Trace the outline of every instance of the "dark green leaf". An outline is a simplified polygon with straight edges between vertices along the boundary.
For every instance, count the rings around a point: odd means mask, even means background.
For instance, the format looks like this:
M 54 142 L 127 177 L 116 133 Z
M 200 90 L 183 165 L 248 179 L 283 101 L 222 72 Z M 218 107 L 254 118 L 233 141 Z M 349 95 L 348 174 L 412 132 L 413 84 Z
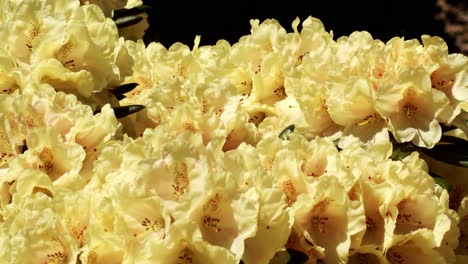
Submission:
M 418 148 L 419 151 L 425 154 L 434 159 L 450 164 L 458 166 L 467 167 L 468 159 L 468 148 L 466 144 L 462 143 L 455 144 L 449 143 L 443 143 L 441 144 L 436 144 L 432 149 L 422 148 Z
M 117 119 L 122 118 L 134 113 L 135 113 L 145 108 L 145 106 L 141 105 L 127 105 L 129 106 L 125 106 L 113 107 L 114 113 Z M 94 114 L 100 113 L 101 109 L 94 111 Z
M 295 128 L 295 125 L 293 124 L 287 127 L 279 134 L 279 138 L 285 140 L 289 140 L 289 136 L 288 135 L 293 132 L 294 132 Z
M 288 263 L 294 264 L 305 263 L 307 262 L 309 258 L 308 257 L 306 254 L 300 251 L 292 249 L 287 249 L 288 254 L 289 252 L 290 258 L 290 259 Z
M 446 135 L 442 135 L 441 139 L 438 144 L 440 145 L 444 143 L 448 143 L 457 144 L 461 145 L 465 147 L 468 147 L 468 141 L 462 138 L 451 136 Z
M 114 21 L 118 28 L 122 28 L 134 25 L 138 23 L 142 20 L 143 20 L 143 17 L 139 16 L 124 16 L 126 17 L 121 17 L 114 20 Z
M 139 15 L 151 10 L 151 6 L 145 5 L 141 5 L 128 9 L 122 9 L 114 10 L 113 20 L 114 19 L 127 16 Z
M 111 93 L 115 95 L 118 100 L 125 98 L 124 94 L 132 90 L 140 84 L 137 83 L 126 83 L 128 84 L 123 84 L 114 88 L 109 90 Z
M 450 182 L 446 179 L 432 172 L 429 172 L 429 173 L 433 178 L 436 184 L 437 184 L 448 191 L 449 192 L 451 192 L 452 188 L 452 186 Z
M 394 142 L 393 145 L 393 151 L 391 157 L 392 160 L 402 160 L 413 152 L 417 150 L 415 146 L 411 143 L 398 143 Z
M 141 105 L 128 105 L 130 106 L 115 107 L 114 110 L 115 115 L 118 119 L 121 118 L 125 117 L 129 115 L 137 112 L 145 108 L 145 106 Z
M 454 126 L 449 126 L 442 124 L 440 124 L 442 129 L 443 134 L 444 133 L 451 130 L 456 129 L 456 127 Z

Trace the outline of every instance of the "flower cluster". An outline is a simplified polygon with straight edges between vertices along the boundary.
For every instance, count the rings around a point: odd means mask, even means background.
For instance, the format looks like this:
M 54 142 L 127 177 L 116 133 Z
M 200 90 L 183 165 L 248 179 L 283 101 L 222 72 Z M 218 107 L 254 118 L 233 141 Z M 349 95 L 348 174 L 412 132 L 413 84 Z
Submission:
M 285 263 L 299 253 L 309 263 L 408 263 L 460 263 L 468 260 L 468 185 L 466 168 L 443 163 L 420 151 L 400 152 L 409 143 L 413 149 L 435 149 L 445 135 L 466 145 L 468 130 L 468 58 L 461 54 L 449 54 L 446 43 L 439 37 L 422 35 L 422 42 L 396 37 L 385 43 L 362 31 L 335 39 L 318 18 L 294 19 L 290 33 L 273 19 L 263 21 L 251 20 L 251 32 L 232 45 L 223 39 L 211 46 L 201 46 L 197 35 L 193 48 L 178 42 L 167 48 L 156 42 L 144 44 L 141 37 L 148 25 L 141 1 L 7 0 L 0 5 L 0 96 L 0 261 L 9 263 Z M 452 185 L 447 191 L 430 174 L 435 171 Z

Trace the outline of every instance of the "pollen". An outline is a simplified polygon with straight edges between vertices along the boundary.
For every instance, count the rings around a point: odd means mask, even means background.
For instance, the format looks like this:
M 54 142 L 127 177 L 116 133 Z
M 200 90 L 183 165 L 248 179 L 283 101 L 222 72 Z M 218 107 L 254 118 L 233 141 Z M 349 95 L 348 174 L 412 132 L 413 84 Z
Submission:
M 39 170 L 40 170 L 49 175 L 54 171 L 53 157 L 53 153 L 52 152 L 49 148 L 43 147 L 39 152 L 38 157 L 41 161 L 39 165 L 38 166 Z
M 66 42 L 66 43 L 62 45 L 58 51 L 56 51 L 55 56 L 55 58 L 62 62 L 63 66 L 69 69 L 73 69 L 75 66 L 75 61 L 72 59 L 68 59 L 69 56 L 74 46 L 71 42 Z
M 319 101 L 319 103 L 315 110 L 318 111 L 328 111 L 327 101 L 326 98 L 321 98 Z
M 206 98 L 204 97 L 202 97 L 201 102 L 201 106 L 200 106 L 202 114 L 206 114 L 208 112 L 209 104 Z
M 411 216 L 413 215 L 409 214 L 398 214 L 397 217 L 397 222 L 400 223 L 410 223 L 411 221 Z
M 406 197 L 400 201 L 397 205 L 398 210 L 402 210 L 407 204 L 407 203 L 411 201 L 411 197 Z
M 292 181 L 291 180 L 287 180 L 282 183 L 282 187 L 281 185 L 283 191 L 286 196 L 286 203 L 288 207 L 290 207 L 296 202 L 297 198 L 297 194 L 296 189 Z
M 26 44 L 25 44 L 29 51 L 32 51 L 33 45 L 33 43 L 36 38 L 40 33 L 40 29 L 38 25 L 32 23 L 28 25 L 26 31 Z
M 321 213 L 325 211 L 332 201 L 333 200 L 327 197 L 328 198 L 325 198 L 321 201 L 316 204 L 314 208 L 314 212 L 315 210 Z
M 97 253 L 94 251 L 90 251 L 88 255 L 88 261 L 87 263 L 89 264 L 93 264 L 97 263 Z
M 195 124 L 191 121 L 185 121 L 183 125 L 184 130 L 192 132 L 196 132 L 197 129 L 196 128 Z
M 154 232 L 158 231 L 161 227 L 162 226 L 156 219 L 153 221 L 152 222 L 149 218 L 145 217 L 141 222 L 140 224 L 144 227 L 146 231 L 152 230 Z
M 46 254 L 46 259 L 47 259 L 45 263 L 50 264 L 63 264 L 68 263 L 68 257 L 65 252 L 63 243 L 57 238 L 52 236 L 51 241 L 46 242 L 47 245 L 50 246 L 50 253 Z
M 179 255 L 177 259 L 177 264 L 186 264 L 193 263 L 193 252 L 189 249 L 186 247 L 184 247 L 179 254 Z
M 68 259 L 65 253 L 60 251 L 58 251 L 53 253 L 47 254 L 47 259 L 46 263 L 49 264 L 63 264 L 67 263 L 67 259 Z
M 378 121 L 380 118 L 378 114 L 377 113 L 373 113 L 373 114 L 368 115 L 364 117 L 361 121 L 354 124 L 354 125 L 359 126 L 361 126 L 374 123 Z
M 218 210 L 219 207 L 221 203 L 223 198 L 222 197 L 219 193 L 215 193 L 212 197 L 210 197 L 203 207 L 203 208 L 205 211 L 209 210 L 214 211 Z
M 376 229 L 377 225 L 376 223 L 371 217 L 367 216 L 366 217 L 366 230 L 368 231 L 372 231 Z
M 15 154 L 11 151 L 6 151 L 12 149 L 12 147 L 8 139 L 8 137 L 7 133 L 3 132 L 0 132 L 0 145 L 1 149 L 0 156 L 0 165 L 8 162 L 14 155 Z
M 405 259 L 399 253 L 389 250 L 390 252 L 387 253 L 387 255 L 390 259 L 391 261 L 389 262 L 394 263 L 401 264 L 405 263 Z
M 148 77 L 142 75 L 138 75 L 136 78 L 137 83 L 144 88 L 147 89 L 152 87 L 152 83 Z
M 184 76 L 185 74 L 185 67 L 180 63 L 178 63 L 176 67 L 176 75 L 180 76 L 181 77 L 186 77 Z
M 36 120 L 33 116 L 29 115 L 30 116 L 26 116 L 24 122 L 25 120 L 25 125 L 30 129 L 31 129 L 38 126 L 38 122 Z
M 440 90 L 450 89 L 453 86 L 454 82 L 454 78 L 453 74 L 442 74 L 444 73 L 440 71 L 442 70 L 436 70 L 430 76 L 432 87 L 433 88 Z
M 270 170 L 272 169 L 272 166 L 275 159 L 275 156 L 271 155 L 269 155 L 265 157 L 263 161 L 263 165 L 265 169 Z
M 209 228 L 216 232 L 220 232 L 221 230 L 222 229 L 218 227 L 219 221 L 220 223 L 220 218 L 208 216 L 206 215 L 202 217 L 202 222 L 204 226 Z
M 189 190 L 189 182 L 187 170 L 187 167 L 185 163 L 176 163 L 176 164 L 173 169 L 174 181 L 172 185 L 173 189 L 173 194 L 177 197 L 179 197 Z
M 407 117 L 411 119 L 412 118 L 416 115 L 418 108 L 410 103 L 407 103 L 403 105 L 403 111 L 406 115 Z
M 278 97 L 278 98 L 283 99 L 288 95 L 286 94 L 284 86 L 282 86 L 277 88 L 272 92 Z
M 311 219 L 311 225 L 319 229 L 320 233 L 326 233 L 325 228 L 325 226 L 329 219 L 328 217 L 318 216 L 313 215 Z
M 84 234 L 87 228 L 87 226 L 82 224 L 79 222 L 71 218 L 67 218 L 66 221 L 67 227 L 70 233 L 73 237 L 78 243 L 81 246 L 85 244 L 85 239 Z
M 264 112 L 253 112 L 252 114 L 251 112 L 248 122 L 255 124 L 258 128 L 258 126 L 264 119 L 265 117 L 266 116 Z
M 260 64 L 256 65 L 256 66 L 254 70 L 254 74 L 258 74 L 261 70 L 262 68 Z

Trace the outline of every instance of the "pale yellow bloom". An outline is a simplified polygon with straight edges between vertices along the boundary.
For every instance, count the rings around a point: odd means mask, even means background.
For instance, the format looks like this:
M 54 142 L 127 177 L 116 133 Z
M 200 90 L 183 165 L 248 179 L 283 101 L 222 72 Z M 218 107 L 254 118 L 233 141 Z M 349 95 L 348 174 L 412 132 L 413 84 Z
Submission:
M 6 165 L 10 159 L 17 155 L 17 151 L 15 147 L 15 145 L 12 141 L 11 136 L 10 137 L 12 130 L 11 132 L 10 126 L 7 120 L 3 114 L 0 114 L 0 167 L 4 167 L 5 163 Z
M 468 258 L 468 196 L 465 196 L 461 202 L 461 204 L 457 212 L 460 219 L 459 220 L 460 235 L 458 239 L 459 244 L 455 251 L 457 255 L 457 258 L 461 257 L 466 258 Z
M 21 81 L 19 80 L 22 76 L 16 65 L 16 58 L 12 57 L 7 54 L 0 48 L 0 85 L 1 89 L 0 90 L 0 94 L 10 94 L 19 88 Z
M 169 232 L 165 239 L 148 239 L 141 247 L 129 248 L 122 263 L 148 264 L 153 263 L 193 263 L 197 264 L 208 263 L 221 263 L 232 264 L 240 262 L 231 252 L 225 248 L 213 245 L 209 243 L 204 239 L 198 226 L 192 222 L 184 220 L 180 220 L 171 225 Z
M 226 175 L 212 175 L 212 177 L 224 177 L 218 180 L 217 186 L 212 186 L 201 195 L 201 193 L 193 191 L 188 195 L 181 198 L 178 206 L 174 212 L 173 216 L 177 219 L 189 219 L 198 225 L 204 240 L 213 245 L 219 246 L 228 249 L 236 258 L 240 259 L 244 253 L 244 240 L 255 235 L 257 228 L 257 219 L 259 207 L 258 202 L 258 195 L 253 187 L 242 193 L 237 192 L 234 186 L 221 186 L 222 182 L 228 180 Z
M 358 78 L 353 80 L 351 76 L 346 82 L 337 82 L 331 84 L 329 97 L 327 100 L 328 112 L 335 123 L 344 127 L 343 137 L 349 136 L 358 138 L 363 142 L 371 142 L 388 141 L 388 133 L 387 126 L 383 118 L 375 109 L 375 92 L 370 81 L 365 79 Z
M 363 263 L 374 264 L 388 264 L 388 262 L 385 257 L 382 251 L 381 251 L 377 249 L 376 250 L 374 246 L 364 246 L 355 251 L 351 251 L 350 254 L 348 261 L 349 264 L 359 264 Z
M 113 202 L 115 210 L 115 215 L 119 220 L 120 224 L 116 226 L 115 232 L 126 236 L 128 241 L 129 245 L 134 243 L 138 244 L 143 242 L 147 236 L 151 236 L 155 239 L 164 239 L 168 231 L 168 229 L 172 221 L 167 209 L 162 206 L 160 199 L 155 196 L 154 197 L 142 198 L 135 198 L 129 199 L 125 197 L 113 197 Z
M 7 13 L 0 29 L 0 35 L 5 37 L 4 50 L 12 57 L 19 61 L 18 65 L 24 75 L 24 82 L 48 83 L 56 89 L 65 91 L 89 98 L 93 92 L 100 91 L 108 86 L 115 85 L 121 81 L 122 75 L 130 66 L 126 66 L 118 59 L 124 52 L 118 39 L 117 29 L 113 21 L 104 17 L 101 9 L 95 5 L 89 5 L 79 6 L 80 1 L 52 1 L 48 0 L 20 1 L 9 0 L 5 5 Z M 127 64 L 133 63 L 130 59 Z
M 351 225 L 358 218 L 364 218 L 359 214 L 353 214 L 354 208 L 350 206 L 350 201 L 345 191 L 334 177 L 323 177 L 306 187 L 309 189 L 306 194 L 298 197 L 297 201 L 293 206 L 295 217 L 294 227 L 302 239 L 306 240 L 314 246 L 323 247 L 324 251 L 324 261 L 332 263 L 346 263 L 348 259 L 348 254 L 351 243 L 351 236 L 361 231 L 362 227 Z
M 467 110 L 468 92 L 468 58 L 464 55 L 455 53 L 451 54 L 448 54 L 448 48 L 444 40 L 439 37 L 432 37 L 424 34 L 421 38 L 425 48 L 434 61 L 438 63 L 438 68 L 431 73 L 431 78 L 432 88 L 440 90 L 449 98 L 451 104 L 455 109 L 452 116 L 447 116 L 445 121 L 450 123 L 454 116 L 458 115 L 461 109 Z
M 264 58 L 269 54 L 280 52 L 286 35 L 286 30 L 274 19 L 268 19 L 261 22 L 257 19 L 250 19 L 251 29 L 251 34 L 241 37 L 239 41 L 232 46 L 231 55 L 231 60 L 233 64 L 246 70 L 250 75 L 252 77 L 262 71 L 262 66 Z
M 388 250 L 385 255 L 389 263 L 403 263 L 407 262 L 412 263 L 418 262 L 437 263 L 448 263 L 435 248 L 432 231 L 425 229 L 420 229 L 407 235 L 396 235 L 391 246 Z M 453 263 L 454 259 L 450 262 Z
M 46 173 L 55 184 L 61 186 L 65 186 L 73 189 L 78 188 L 83 184 L 79 173 L 82 167 L 82 164 L 85 157 L 85 153 L 81 146 L 72 142 L 67 142 L 54 130 L 50 128 L 35 128 L 27 135 L 26 140 L 28 150 L 22 155 L 18 156 L 10 162 L 10 168 L 5 180 L 11 181 L 17 178 L 22 170 L 30 168 L 35 170 L 39 173 Z
M 309 53 L 320 53 L 330 45 L 333 41 L 333 33 L 325 31 L 323 23 L 317 18 L 309 16 L 301 24 L 302 27 L 299 33 L 298 27 L 301 20 L 297 17 L 292 23 L 292 27 L 294 32 L 286 34 L 285 41 L 284 40 L 282 53 L 286 55 L 288 64 L 284 68 L 294 67 L 302 63 L 302 60 L 305 55 Z
M 89 115 L 83 115 L 75 120 L 74 121 L 74 125 L 66 135 L 67 140 L 69 141 L 78 143 L 86 153 L 85 161 L 84 159 L 82 173 L 90 172 L 92 168 L 92 164 L 96 158 L 104 144 L 118 135 L 121 125 L 116 118 L 113 111 L 107 103 L 101 110 L 101 112 L 95 115 L 87 114 Z
M 260 205 L 257 220 L 257 230 L 255 236 L 247 238 L 245 241 L 245 250 L 242 259 L 245 264 L 253 263 L 268 263 L 279 251 L 284 250 L 284 247 L 289 237 L 291 228 L 294 221 L 294 217 L 293 210 L 286 205 L 286 200 L 284 197 L 284 193 L 276 188 L 262 188 L 259 192 L 260 197 L 259 198 Z
M 329 75 L 329 71 L 333 57 L 332 56 L 330 47 L 326 46 L 322 53 L 308 53 L 303 56 L 301 64 L 294 68 L 285 78 L 285 90 L 289 94 L 294 95 L 304 116 L 306 124 L 305 129 L 313 136 L 334 136 L 338 137 L 341 127 L 333 121 L 328 110 L 327 101 L 329 97 L 329 91 L 327 82 Z
M 441 130 L 438 119 L 440 114 L 449 106 L 449 101 L 443 93 L 435 89 L 431 88 L 430 76 L 422 67 L 404 70 L 399 74 L 398 81 L 385 84 L 377 90 L 375 107 L 379 114 L 387 120 L 389 128 L 392 132 L 398 142 L 412 142 L 418 146 L 431 148 L 440 140 L 441 134 Z
M 2 209 L 3 215 L 3 221 L 0 227 L 0 258 L 9 263 L 32 263 L 36 262 L 45 263 L 61 263 L 75 260 L 79 254 L 78 245 L 71 234 L 64 228 L 61 216 L 52 211 L 54 199 L 41 192 L 40 192 L 13 203 Z

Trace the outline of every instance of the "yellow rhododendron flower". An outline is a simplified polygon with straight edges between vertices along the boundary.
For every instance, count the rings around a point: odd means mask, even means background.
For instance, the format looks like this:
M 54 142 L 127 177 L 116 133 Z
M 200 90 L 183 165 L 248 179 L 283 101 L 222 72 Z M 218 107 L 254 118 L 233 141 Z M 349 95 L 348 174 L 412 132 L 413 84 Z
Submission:
M 130 248 L 124 258 L 123 263 L 140 263 L 144 264 L 155 263 L 194 263 L 219 263 L 234 264 L 240 261 L 228 250 L 222 247 L 216 246 L 209 243 L 203 239 L 201 232 L 197 225 L 190 221 L 182 220 L 176 222 L 171 226 L 165 239 L 147 239 L 142 247 Z
M 348 252 L 350 248 L 351 242 L 350 236 L 361 231 L 363 226 L 357 227 L 350 225 L 356 220 L 352 218 L 363 218 L 362 215 L 352 213 L 353 209 L 350 205 L 350 201 L 344 190 L 335 178 L 327 177 L 322 177 L 307 187 L 310 188 L 306 194 L 299 196 L 297 201 L 293 206 L 295 217 L 295 221 L 294 226 L 300 236 L 314 246 L 324 247 L 324 260 L 328 262 L 337 263 L 346 263 L 348 259 Z
M 329 94 L 327 83 L 329 67 L 331 67 L 332 55 L 329 47 L 325 47 L 323 53 L 308 53 L 302 57 L 302 63 L 295 68 L 294 72 L 287 76 L 285 82 L 285 87 L 288 92 L 291 90 L 298 102 L 307 124 L 307 131 L 315 136 L 338 136 L 341 127 L 333 121 L 328 110 L 327 102 Z
M 0 167 L 2 167 L 6 164 L 7 164 L 10 159 L 17 155 L 17 151 L 15 147 L 15 145 L 10 137 L 11 131 L 9 124 L 7 120 L 4 115 L 1 114 L 0 117 Z
M 216 172 L 213 170 L 210 175 L 212 184 L 208 185 L 209 189 L 202 193 L 198 191 L 192 191 L 179 199 L 179 204 L 175 210 L 173 215 L 175 219 L 189 219 L 198 225 L 204 240 L 213 245 L 219 246 L 228 249 L 239 261 L 244 253 L 244 240 L 254 235 L 257 229 L 257 219 L 259 207 L 258 202 L 259 195 L 254 188 L 250 188 L 242 192 L 238 192 L 235 184 L 222 172 Z
M 431 148 L 440 140 L 441 134 L 441 129 L 438 121 L 439 115 L 445 108 L 449 106 L 449 99 L 441 92 L 431 88 L 430 76 L 423 68 L 415 68 L 402 71 L 399 76 L 399 81 L 387 84 L 378 89 L 376 95 L 376 109 L 387 121 L 390 129 L 398 142 L 406 142 L 411 141 L 418 146 Z
M 19 88 L 20 81 L 17 79 L 20 79 L 21 73 L 17 71 L 17 69 L 15 66 L 16 59 L 6 54 L 5 51 L 0 50 L 0 85 L 1 89 L 0 90 L 0 94 L 10 94 Z
M 351 80 L 346 81 L 349 83 L 335 83 L 330 86 L 330 96 L 327 101 L 328 111 L 334 122 L 344 127 L 343 137 L 348 135 L 359 138 L 363 142 L 373 141 L 372 142 L 388 141 L 388 133 L 387 126 L 384 120 L 375 109 L 375 92 L 370 81 L 363 79 Z
M 23 155 L 18 156 L 10 162 L 10 167 L 8 174 L 5 178 L 9 181 L 15 180 L 20 174 L 21 170 L 29 168 L 37 171 L 37 173 L 44 173 L 49 176 L 52 181 L 57 185 L 66 186 L 70 188 L 79 188 L 82 184 L 81 176 L 79 175 L 85 155 L 84 151 L 78 144 L 71 142 L 64 142 L 63 138 L 54 130 L 50 128 L 35 128 L 26 136 L 26 142 L 28 149 Z
M 462 257 L 464 258 L 468 258 L 468 196 L 465 196 L 462 201 L 457 213 L 460 218 L 460 221 L 458 225 L 460 229 L 460 235 L 458 241 L 459 242 L 458 246 L 455 251 L 457 255 L 457 259 Z
M 128 27 L 116 27 L 117 11 L 142 6 L 142 0 L 6 0 L 0 2 L 0 84 L 0 260 L 11 263 L 286 263 L 305 253 L 308 263 L 401 263 L 405 262 L 461 263 L 468 258 L 468 186 L 463 176 L 467 170 L 435 160 L 418 148 L 438 148 L 442 139 L 463 140 L 468 136 L 468 58 L 462 54 L 449 54 L 447 45 L 442 38 L 422 35 L 422 42 L 396 37 L 384 43 L 363 30 L 335 39 L 318 18 L 309 17 L 301 23 L 298 17 L 292 23 L 292 32 L 287 32 L 276 19 L 250 20 L 251 32 L 233 44 L 221 39 L 214 45 L 200 46 L 202 36 L 195 36 L 192 47 L 178 42 L 167 48 L 156 42 L 147 44 L 141 39 L 149 25 L 145 13 L 140 14 L 141 22 Z M 432 173 L 437 173 L 451 184 L 446 191 Z M 125 116 L 125 107 L 144 106 L 142 110 Z M 412 145 L 419 147 L 409 155 L 404 148 Z
M 283 53 L 286 55 L 288 63 L 284 70 L 287 70 L 287 67 L 294 67 L 302 63 L 302 60 L 305 55 L 309 53 L 320 53 L 333 42 L 333 33 L 325 31 L 324 25 L 319 19 L 309 16 L 301 24 L 302 27 L 299 33 L 298 27 L 300 23 L 300 19 L 297 17 L 292 23 L 293 32 L 286 35 L 284 43 Z
M 256 148 L 243 142 L 239 147 L 234 150 L 226 152 L 224 156 L 224 170 L 229 171 L 232 175 L 236 183 L 239 192 L 246 192 L 249 188 L 254 187 L 259 195 L 259 210 L 257 220 L 257 230 L 255 236 L 245 239 L 245 250 L 241 260 L 245 263 L 268 263 L 275 253 L 283 250 L 289 235 L 291 227 L 293 223 L 293 213 L 286 203 L 287 201 L 282 190 L 276 187 L 276 179 L 262 167 Z
M 114 197 L 114 207 L 116 212 L 116 216 L 121 224 L 116 226 L 115 232 L 127 236 L 129 245 L 134 243 L 138 244 L 144 242 L 147 236 L 155 237 L 153 239 L 164 239 L 172 222 L 171 218 L 166 208 L 164 208 L 161 202 L 157 197 L 139 198 L 133 198 L 131 199 L 118 197 Z
M 245 263 L 269 263 L 276 253 L 284 249 L 284 247 L 289 237 L 291 228 L 293 224 L 294 220 L 293 210 L 286 206 L 286 200 L 282 191 L 276 188 L 269 188 L 263 187 L 259 192 L 259 201 L 260 203 L 258 216 L 257 229 L 255 236 L 247 238 L 245 241 L 245 249 L 241 260 Z
M 30 263 L 34 262 L 49 263 L 61 263 L 71 261 L 76 259 L 78 255 L 78 245 L 71 234 L 66 230 L 62 224 L 62 218 L 52 210 L 54 199 L 42 193 L 39 193 L 29 196 L 2 209 L 4 221 L 0 227 L 0 243 L 2 246 L 0 250 L 0 258 L 4 261 L 11 263 Z
M 439 37 L 431 37 L 427 35 L 423 35 L 421 38 L 424 45 L 428 53 L 432 56 L 434 61 L 438 63 L 440 66 L 431 73 L 431 78 L 432 88 L 442 91 L 449 99 L 451 104 L 455 109 L 453 113 L 454 117 L 460 113 L 460 109 L 467 111 L 468 106 L 466 102 L 468 101 L 468 58 L 460 54 L 448 54 L 448 48 L 446 43 Z M 448 118 L 449 123 L 453 118 L 453 116 Z
M 392 246 L 388 250 L 385 255 L 389 263 L 401 263 L 408 262 L 412 263 L 421 261 L 431 263 L 446 263 L 451 260 L 445 260 L 435 248 L 432 232 L 426 229 L 420 229 L 416 231 L 407 235 L 397 235 L 393 240 Z M 452 263 L 454 260 L 452 258 Z

